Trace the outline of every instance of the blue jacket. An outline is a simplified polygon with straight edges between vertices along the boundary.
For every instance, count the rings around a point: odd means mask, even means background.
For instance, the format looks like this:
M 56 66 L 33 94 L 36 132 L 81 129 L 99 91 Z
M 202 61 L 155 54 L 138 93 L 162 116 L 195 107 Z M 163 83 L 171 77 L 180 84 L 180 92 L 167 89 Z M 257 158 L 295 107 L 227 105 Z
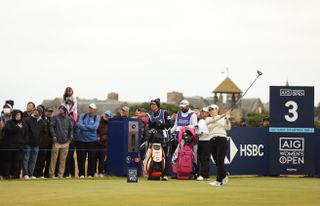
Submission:
M 78 129 L 79 127 L 79 134 L 78 141 L 83 142 L 93 142 L 97 141 L 97 131 L 100 121 L 100 117 L 96 115 L 92 115 L 92 114 L 87 113 L 85 114 L 81 114 L 79 120 Z

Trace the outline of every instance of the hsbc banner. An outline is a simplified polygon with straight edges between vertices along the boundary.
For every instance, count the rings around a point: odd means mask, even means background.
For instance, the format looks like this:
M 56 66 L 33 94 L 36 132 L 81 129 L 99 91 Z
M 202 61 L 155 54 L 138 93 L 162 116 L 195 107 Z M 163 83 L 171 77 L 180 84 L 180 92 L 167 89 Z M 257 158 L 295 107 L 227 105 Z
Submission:
M 226 170 L 228 171 L 233 175 L 264 175 L 287 174 L 303 174 L 307 175 L 320 174 L 320 130 L 315 130 L 316 134 L 310 134 L 304 135 L 300 133 L 289 133 L 282 134 L 269 132 L 269 130 L 264 128 L 233 127 L 228 134 L 229 135 L 227 155 L 225 159 Z M 213 160 L 211 157 L 210 175 L 216 175 L 216 168 Z
M 263 128 L 255 128 L 237 127 L 233 127 L 228 134 L 229 135 L 228 140 L 229 145 L 227 155 L 225 159 L 226 170 L 230 172 L 233 175 L 240 175 L 259 174 L 264 175 L 268 174 L 269 147 L 269 141 L 267 137 L 268 130 Z M 211 157 L 211 162 L 210 171 L 211 175 L 216 175 L 216 171 L 213 159 Z

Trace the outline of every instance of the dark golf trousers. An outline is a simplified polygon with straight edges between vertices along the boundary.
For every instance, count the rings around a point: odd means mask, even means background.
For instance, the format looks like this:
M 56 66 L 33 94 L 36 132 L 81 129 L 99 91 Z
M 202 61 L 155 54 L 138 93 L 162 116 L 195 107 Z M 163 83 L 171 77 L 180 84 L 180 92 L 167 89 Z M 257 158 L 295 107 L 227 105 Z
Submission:
M 211 149 L 211 153 L 216 163 L 217 171 L 217 176 L 216 181 L 221 182 L 222 182 L 223 178 L 225 178 L 226 174 L 225 168 L 224 166 L 224 162 L 228 146 L 227 143 L 227 138 L 223 137 L 215 137 L 210 140 Z
M 210 142 L 208 141 L 199 141 L 198 146 L 198 153 L 200 162 L 199 173 L 203 178 L 209 178 L 209 171 L 210 153 Z
M 77 142 L 77 146 L 76 149 L 77 153 L 77 157 L 79 173 L 79 177 L 81 176 L 85 176 L 85 166 L 86 158 L 88 155 L 88 163 L 87 172 L 87 176 L 91 176 L 93 177 L 95 173 L 96 163 L 96 157 L 97 143 L 95 142 Z

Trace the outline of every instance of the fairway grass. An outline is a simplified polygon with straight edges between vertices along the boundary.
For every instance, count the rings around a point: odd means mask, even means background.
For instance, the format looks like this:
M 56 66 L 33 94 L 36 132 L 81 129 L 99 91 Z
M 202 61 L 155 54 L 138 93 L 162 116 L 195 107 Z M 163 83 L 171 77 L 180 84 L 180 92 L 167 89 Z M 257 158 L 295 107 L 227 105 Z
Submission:
M 230 184 L 220 187 L 213 187 L 208 185 L 208 182 L 170 180 L 166 182 L 162 181 L 148 181 L 144 178 L 140 178 L 138 183 L 127 183 L 126 178 L 108 177 L 97 179 L 30 180 L 0 181 L 0 206 L 57 206 L 118 205 L 147 206 L 163 205 L 166 206 L 173 205 L 177 206 L 188 205 L 196 205 L 200 206 L 207 205 L 282 205 L 320 205 L 320 178 L 304 178 L 294 177 L 282 178 L 260 177 L 230 177 Z

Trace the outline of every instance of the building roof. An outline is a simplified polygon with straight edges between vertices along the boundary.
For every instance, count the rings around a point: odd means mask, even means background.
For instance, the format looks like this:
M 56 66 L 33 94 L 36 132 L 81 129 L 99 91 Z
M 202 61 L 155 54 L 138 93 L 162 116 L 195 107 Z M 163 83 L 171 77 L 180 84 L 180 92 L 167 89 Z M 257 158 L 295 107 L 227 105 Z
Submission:
M 227 77 L 224 81 L 220 83 L 220 85 L 212 92 L 215 93 L 242 93 L 242 92 L 238 86 L 228 77 Z
M 252 112 L 257 112 L 258 107 L 261 107 L 262 111 L 265 111 L 263 103 L 262 103 L 260 98 L 249 98 L 247 99 L 242 99 L 241 106 L 242 109 L 245 116 L 249 113 Z

